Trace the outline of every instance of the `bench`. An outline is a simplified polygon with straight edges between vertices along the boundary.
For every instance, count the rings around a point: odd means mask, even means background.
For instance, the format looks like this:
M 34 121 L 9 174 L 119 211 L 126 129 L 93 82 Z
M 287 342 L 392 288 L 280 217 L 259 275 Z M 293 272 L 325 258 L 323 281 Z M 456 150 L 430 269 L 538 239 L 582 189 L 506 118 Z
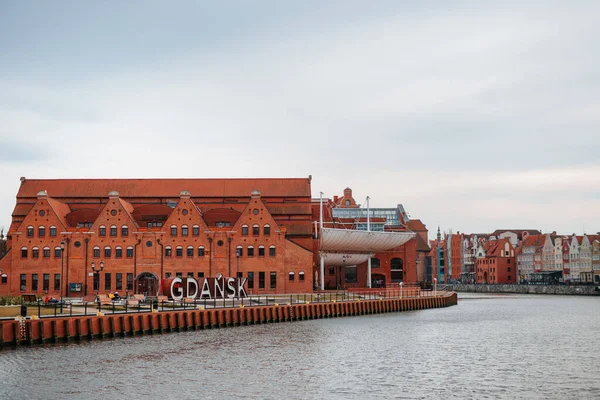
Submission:
M 23 294 L 22 297 L 22 302 L 23 304 L 28 303 L 32 304 L 33 303 L 37 303 L 37 295 L 33 294 Z

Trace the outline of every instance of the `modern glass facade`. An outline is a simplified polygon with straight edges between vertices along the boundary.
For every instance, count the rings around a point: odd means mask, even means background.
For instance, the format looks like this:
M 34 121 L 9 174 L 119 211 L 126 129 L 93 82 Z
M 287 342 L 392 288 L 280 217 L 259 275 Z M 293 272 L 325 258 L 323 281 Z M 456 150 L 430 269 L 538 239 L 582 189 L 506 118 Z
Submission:
M 356 219 L 363 218 L 367 219 L 367 215 L 371 218 L 386 218 L 385 226 L 396 226 L 400 225 L 400 211 L 396 208 L 370 208 L 368 214 L 366 208 L 332 208 L 333 217 L 338 218 L 352 218 Z M 375 224 L 371 224 L 371 230 L 377 230 L 372 226 Z M 366 224 L 364 230 L 366 230 Z

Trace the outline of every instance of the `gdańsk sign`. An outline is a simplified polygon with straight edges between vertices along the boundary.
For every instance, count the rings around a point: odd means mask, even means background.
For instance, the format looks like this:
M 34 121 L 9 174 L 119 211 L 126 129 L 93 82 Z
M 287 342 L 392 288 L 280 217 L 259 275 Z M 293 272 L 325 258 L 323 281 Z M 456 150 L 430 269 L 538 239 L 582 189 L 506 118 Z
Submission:
M 176 301 L 185 298 L 193 299 L 200 298 L 214 299 L 231 298 L 243 298 L 248 297 L 245 286 L 248 278 L 239 278 L 225 277 L 219 275 L 214 278 L 199 278 L 198 280 L 192 277 L 181 277 L 169 278 L 162 281 L 162 293 Z

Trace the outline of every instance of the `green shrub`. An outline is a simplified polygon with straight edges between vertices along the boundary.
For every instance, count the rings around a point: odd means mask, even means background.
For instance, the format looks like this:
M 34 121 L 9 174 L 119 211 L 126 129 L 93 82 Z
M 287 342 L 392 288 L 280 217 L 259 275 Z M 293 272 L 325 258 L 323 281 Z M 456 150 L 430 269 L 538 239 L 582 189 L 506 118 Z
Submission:
M 21 301 L 20 297 L 14 296 L 0 296 L 0 305 L 4 306 L 7 305 L 17 305 L 21 303 Z

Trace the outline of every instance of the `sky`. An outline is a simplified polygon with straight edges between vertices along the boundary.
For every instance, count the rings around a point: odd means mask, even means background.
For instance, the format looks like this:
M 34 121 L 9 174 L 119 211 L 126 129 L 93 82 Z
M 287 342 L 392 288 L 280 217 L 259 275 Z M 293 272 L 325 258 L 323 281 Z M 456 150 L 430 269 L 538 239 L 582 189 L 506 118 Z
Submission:
M 371 207 L 392 207 L 402 203 L 412 218 L 420 218 L 434 235 L 439 223 L 442 231 L 487 232 L 500 228 L 533 229 L 567 234 L 600 232 L 600 1 L 387 1 L 324 0 L 284 1 L 60 1 L 23 1 L 0 1 L 0 225 L 8 229 L 20 178 L 141 178 L 312 177 L 312 197 L 341 195 L 345 187 L 352 187 L 356 201 L 364 205 L 368 195 Z

